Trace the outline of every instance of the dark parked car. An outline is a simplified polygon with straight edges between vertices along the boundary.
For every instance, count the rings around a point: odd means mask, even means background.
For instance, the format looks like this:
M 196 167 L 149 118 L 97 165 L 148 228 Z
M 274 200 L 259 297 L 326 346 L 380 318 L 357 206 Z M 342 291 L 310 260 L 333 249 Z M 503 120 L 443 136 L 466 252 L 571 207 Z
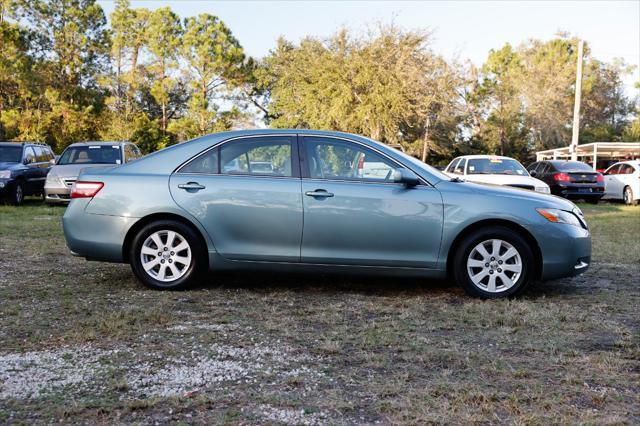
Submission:
M 604 195 L 605 185 L 604 178 L 602 174 L 596 171 L 590 166 L 582 162 L 574 161 L 551 160 L 532 163 L 528 168 L 529 173 L 538 179 L 543 181 L 549 185 L 552 194 L 560 196 L 569 199 L 581 199 L 594 204 L 598 202 Z
M 50 147 L 43 144 L 27 142 L 0 142 L 0 197 L 17 205 L 21 204 L 26 195 L 41 195 L 44 191 L 44 185 L 47 174 L 49 172 L 54 155 Z

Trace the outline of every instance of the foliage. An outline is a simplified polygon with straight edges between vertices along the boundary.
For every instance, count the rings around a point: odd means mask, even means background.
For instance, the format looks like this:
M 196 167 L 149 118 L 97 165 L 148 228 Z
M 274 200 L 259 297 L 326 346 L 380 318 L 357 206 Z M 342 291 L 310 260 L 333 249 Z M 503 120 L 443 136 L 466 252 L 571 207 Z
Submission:
M 327 40 L 308 37 L 296 45 L 281 39 L 276 47 L 257 69 L 257 84 L 269 100 L 269 114 L 272 126 L 281 127 L 332 129 L 363 134 L 388 143 L 403 143 L 410 147 L 417 142 L 421 146 L 429 142 L 429 131 L 444 122 L 442 115 L 458 97 L 456 69 L 429 49 L 429 32 L 404 31 L 389 25 L 357 38 L 347 30 L 340 31 Z
M 326 39 L 308 36 L 296 44 L 281 38 L 269 55 L 260 59 L 248 58 L 230 29 L 217 16 L 202 14 L 182 20 L 169 8 L 132 8 L 129 0 L 116 0 L 109 27 L 102 9 L 96 0 L 0 0 L 0 139 L 43 140 L 59 151 L 72 142 L 90 139 L 133 140 L 147 153 L 177 142 L 213 132 L 251 126 L 259 119 L 274 127 L 333 129 L 363 134 L 390 144 L 402 144 L 408 153 L 434 163 L 445 163 L 455 154 L 489 152 L 525 159 L 535 150 L 566 145 L 571 138 L 577 40 L 563 33 L 549 40 L 529 40 L 516 47 L 508 44 L 491 51 L 482 67 L 446 60 L 432 51 L 430 31 L 405 31 L 391 24 L 358 35 L 344 28 Z M 634 69 L 620 60 L 605 62 L 595 59 L 586 43 L 579 142 L 640 140 L 638 99 L 629 99 L 622 80 Z

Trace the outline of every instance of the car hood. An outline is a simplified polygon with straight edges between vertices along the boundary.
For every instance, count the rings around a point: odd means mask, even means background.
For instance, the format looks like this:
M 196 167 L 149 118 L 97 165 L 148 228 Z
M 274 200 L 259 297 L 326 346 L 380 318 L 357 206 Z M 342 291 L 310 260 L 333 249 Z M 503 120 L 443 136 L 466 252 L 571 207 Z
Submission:
M 500 185 L 488 185 L 465 181 L 443 181 L 435 186 L 439 189 L 445 189 L 450 185 L 461 185 L 466 189 L 475 193 L 481 193 L 486 196 L 491 197 L 507 197 L 519 200 L 524 200 L 536 202 L 541 207 L 556 208 L 568 211 L 572 211 L 578 207 L 569 200 L 553 195 L 547 194 Z
M 477 174 L 472 175 L 466 175 L 463 179 L 470 182 L 493 184 L 494 185 L 528 185 L 536 187 L 547 187 L 548 185 L 541 180 L 528 176 L 511 175 L 489 174 Z
M 72 177 L 77 177 L 83 170 L 88 169 L 101 169 L 112 168 L 116 165 L 108 164 L 92 164 L 76 164 L 60 165 L 56 165 L 52 167 L 50 173 L 58 176 L 63 178 Z
M 15 168 L 15 166 L 19 164 L 20 163 L 4 162 L 0 162 L 0 170 L 11 170 Z

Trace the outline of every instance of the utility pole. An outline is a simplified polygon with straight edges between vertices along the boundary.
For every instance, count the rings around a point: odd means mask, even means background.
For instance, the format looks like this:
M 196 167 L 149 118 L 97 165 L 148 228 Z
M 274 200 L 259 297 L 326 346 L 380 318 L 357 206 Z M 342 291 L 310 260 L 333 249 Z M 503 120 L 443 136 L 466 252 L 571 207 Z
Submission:
M 579 135 L 579 120 L 580 112 L 581 94 L 583 53 L 584 41 L 579 39 L 578 46 L 578 52 L 576 76 L 575 92 L 574 109 L 573 122 L 572 139 L 570 149 L 572 161 L 577 161 L 577 150 Z

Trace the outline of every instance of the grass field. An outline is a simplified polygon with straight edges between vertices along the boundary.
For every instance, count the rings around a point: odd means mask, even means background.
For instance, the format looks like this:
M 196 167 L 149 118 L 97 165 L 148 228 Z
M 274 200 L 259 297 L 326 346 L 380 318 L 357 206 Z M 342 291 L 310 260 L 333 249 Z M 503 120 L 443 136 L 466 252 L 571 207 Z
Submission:
M 293 423 L 297 424 L 408 423 L 629 423 L 640 423 L 640 207 L 582 205 L 594 236 L 594 264 L 583 276 L 534 285 L 520 300 L 484 302 L 470 298 L 450 283 L 413 280 L 250 274 L 211 276 L 211 285 L 184 292 L 157 292 L 144 289 L 134 278 L 127 265 L 88 262 L 68 255 L 61 230 L 62 208 L 48 208 L 33 200 L 20 208 L 0 205 L 0 423 L 157 423 Z

